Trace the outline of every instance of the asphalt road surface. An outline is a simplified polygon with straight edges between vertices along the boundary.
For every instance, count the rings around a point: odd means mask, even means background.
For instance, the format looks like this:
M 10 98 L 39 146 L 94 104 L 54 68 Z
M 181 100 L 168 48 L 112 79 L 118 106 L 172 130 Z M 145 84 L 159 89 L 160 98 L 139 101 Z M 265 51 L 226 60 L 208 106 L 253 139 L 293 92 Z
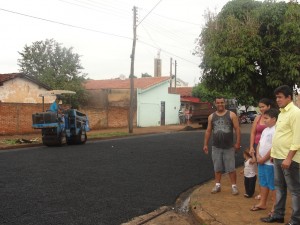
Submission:
M 199 130 L 165 134 L 159 134 L 93 142 L 89 142 L 84 145 L 76 146 L 67 146 L 55 148 L 43 147 L 3 151 L 0 152 L 0 225 L 7 225 L 115 225 L 126 222 L 134 217 L 148 213 L 164 205 L 169 206 L 174 205 L 176 199 L 181 193 L 194 186 L 213 178 L 213 171 L 211 158 L 203 153 L 202 149 L 204 132 Z M 242 146 L 247 146 L 249 134 L 242 135 Z M 241 165 L 243 161 L 241 151 L 237 156 L 237 164 Z

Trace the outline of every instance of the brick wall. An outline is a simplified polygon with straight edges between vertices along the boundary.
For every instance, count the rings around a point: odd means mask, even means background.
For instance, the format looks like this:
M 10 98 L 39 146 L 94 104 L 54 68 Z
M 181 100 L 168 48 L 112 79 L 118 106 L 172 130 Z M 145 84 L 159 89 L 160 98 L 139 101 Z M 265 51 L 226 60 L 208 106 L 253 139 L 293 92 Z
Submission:
M 111 128 L 124 127 L 128 127 L 128 115 L 129 111 L 127 107 L 110 107 L 107 109 L 101 109 L 86 107 L 87 108 L 82 108 L 78 111 L 85 113 L 87 116 L 88 114 L 90 128 L 95 130 L 100 129 Z M 135 111 L 133 122 L 133 126 L 136 126 L 136 113 Z
M 20 103 L 0 103 L 0 135 L 11 135 L 18 134 L 35 133 L 39 133 L 41 130 L 36 130 L 32 128 L 32 114 L 38 112 L 42 112 L 42 104 Z M 94 130 L 100 129 L 120 127 L 128 127 L 128 107 L 113 107 L 111 106 L 106 109 L 87 107 L 78 110 L 88 115 L 90 128 Z M 136 115 L 134 115 L 134 126 L 136 126 Z M 49 108 L 50 104 L 45 104 L 45 109 Z
M 36 130 L 35 130 L 31 127 L 32 123 L 32 114 L 43 111 L 42 110 L 42 104 L 19 103 L 0 103 L 0 135 L 5 135 L 30 133 L 41 132 Z M 49 103 L 48 105 L 45 105 L 45 107 L 49 107 Z

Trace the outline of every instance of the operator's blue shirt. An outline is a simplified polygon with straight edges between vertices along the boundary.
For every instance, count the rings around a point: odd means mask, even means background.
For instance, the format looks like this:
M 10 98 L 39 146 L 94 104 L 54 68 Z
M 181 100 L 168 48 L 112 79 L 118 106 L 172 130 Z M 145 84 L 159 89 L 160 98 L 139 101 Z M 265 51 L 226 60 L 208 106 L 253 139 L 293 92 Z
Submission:
M 57 103 L 55 102 L 54 101 L 51 105 L 49 110 L 53 112 L 58 113 L 58 108 L 59 108 Z

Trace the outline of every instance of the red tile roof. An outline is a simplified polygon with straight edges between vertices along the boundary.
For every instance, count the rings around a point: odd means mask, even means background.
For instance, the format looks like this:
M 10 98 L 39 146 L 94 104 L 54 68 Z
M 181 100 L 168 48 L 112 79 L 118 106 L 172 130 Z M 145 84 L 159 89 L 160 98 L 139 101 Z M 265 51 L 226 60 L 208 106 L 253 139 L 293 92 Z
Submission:
M 87 80 L 84 85 L 87 90 L 108 89 L 129 89 L 130 87 L 130 79 L 121 80 L 119 79 L 113 79 L 109 80 Z M 160 83 L 168 81 L 171 77 L 145 77 L 141 78 L 134 78 L 134 88 L 145 89 L 150 88 L 148 87 L 154 86 Z
M 20 78 L 26 79 L 48 90 L 52 89 L 51 88 L 45 84 L 39 81 L 33 77 L 29 75 L 22 73 L 11 73 L 7 74 L 0 74 L 0 84 L 3 84 L 5 82 L 19 77 Z
M 171 87 L 173 88 L 169 88 L 169 93 L 173 93 L 180 94 L 181 97 L 191 97 L 192 95 L 192 91 L 193 87 L 176 87 L 176 90 L 175 87 Z
M 0 83 L 2 83 L 9 80 L 13 79 L 17 77 L 19 77 L 20 74 L 18 73 L 13 73 L 9 74 L 0 74 Z
M 181 97 L 181 102 L 190 102 L 199 103 L 200 101 L 200 99 L 196 97 Z

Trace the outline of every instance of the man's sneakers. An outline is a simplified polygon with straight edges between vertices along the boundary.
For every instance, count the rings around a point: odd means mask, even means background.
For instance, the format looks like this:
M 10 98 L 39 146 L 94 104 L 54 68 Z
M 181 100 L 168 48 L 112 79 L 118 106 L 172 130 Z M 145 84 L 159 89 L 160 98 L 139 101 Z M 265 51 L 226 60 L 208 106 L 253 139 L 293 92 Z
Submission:
M 231 190 L 232 195 L 238 195 L 239 193 L 238 188 L 237 190 L 237 186 L 233 185 L 235 186 L 232 186 L 232 192 Z
M 212 188 L 211 193 L 214 194 L 215 194 L 221 191 L 221 187 L 220 185 L 216 185 Z M 232 189 L 231 191 L 232 195 L 238 195 L 239 193 L 239 192 L 236 185 L 234 185 L 233 184 Z
M 221 191 L 221 186 L 219 185 L 215 185 L 211 191 L 212 194 L 214 194 Z

